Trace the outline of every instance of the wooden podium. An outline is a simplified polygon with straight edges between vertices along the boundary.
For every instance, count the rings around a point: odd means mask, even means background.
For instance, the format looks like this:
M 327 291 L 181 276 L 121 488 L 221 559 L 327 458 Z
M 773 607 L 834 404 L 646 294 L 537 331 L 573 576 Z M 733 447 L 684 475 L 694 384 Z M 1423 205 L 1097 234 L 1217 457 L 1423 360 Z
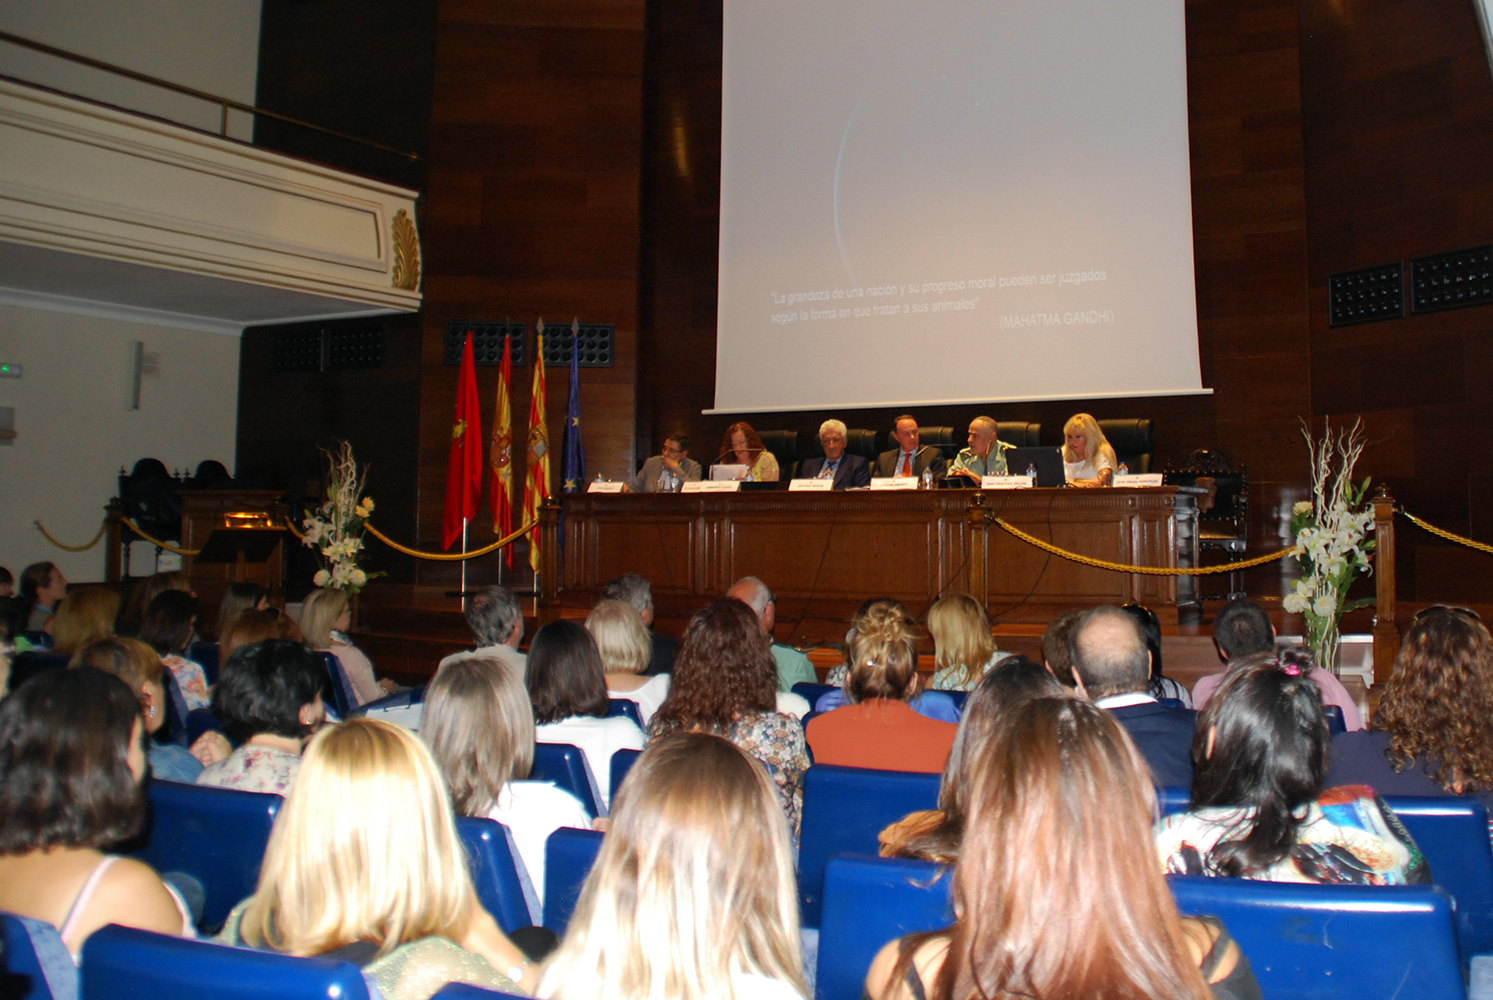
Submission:
M 287 512 L 281 491 L 230 490 L 226 491 L 182 490 L 180 494 L 183 504 L 181 536 L 183 550 L 198 550 L 196 555 L 183 557 L 183 570 L 200 601 L 203 619 L 214 620 L 223 595 L 231 583 L 248 582 L 264 586 L 276 601 L 281 597 Z

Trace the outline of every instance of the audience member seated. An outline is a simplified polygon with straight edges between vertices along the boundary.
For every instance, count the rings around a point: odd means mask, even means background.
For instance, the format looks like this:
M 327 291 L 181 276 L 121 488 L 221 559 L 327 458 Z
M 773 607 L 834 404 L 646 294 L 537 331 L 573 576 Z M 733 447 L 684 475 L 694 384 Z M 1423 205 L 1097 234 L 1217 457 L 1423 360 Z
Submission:
M 1122 610 L 1131 615 L 1141 630 L 1150 658 L 1150 677 L 1147 688 L 1148 693 L 1159 700 L 1170 699 L 1180 701 L 1185 708 L 1194 708 L 1193 700 L 1187 688 L 1175 680 L 1163 675 L 1163 659 L 1160 624 L 1156 615 L 1150 608 L 1134 603 L 1122 606 Z
M 185 575 L 180 572 L 164 572 L 142 578 L 133 585 L 116 624 L 117 634 L 139 637 L 146 610 L 155 597 L 168 590 L 178 590 L 191 594 L 192 590 Z
M 240 611 L 226 628 L 220 632 L 219 645 L 219 662 L 223 662 L 240 648 L 269 639 L 283 639 L 304 643 L 304 636 L 294 619 L 276 607 L 261 609 L 251 609 Z
M 539 628 L 530 647 L 526 683 L 537 726 L 534 739 L 541 743 L 576 745 L 583 751 L 604 805 L 609 799 L 610 758 L 619 749 L 643 750 L 644 732 L 629 718 L 608 716 L 608 697 L 601 661 L 593 638 L 580 623 L 562 619 Z
M 238 649 L 223 665 L 211 707 L 228 737 L 239 745 L 227 758 L 204 769 L 197 782 L 245 791 L 286 794 L 300 770 L 302 744 L 325 720 L 321 691 L 326 669 L 323 659 L 306 645 L 286 640 L 268 640 Z
M 206 766 L 219 762 L 228 756 L 232 748 L 222 734 L 212 730 L 202 733 L 190 749 L 162 739 L 167 718 L 164 683 L 165 667 L 155 652 L 143 642 L 126 637 L 113 637 L 96 641 L 81 649 L 73 658 L 71 667 L 89 667 L 105 671 L 123 680 L 137 696 L 145 733 L 150 738 L 147 745 L 147 758 L 152 776 L 159 779 L 188 783 L 194 782 Z
M 775 456 L 765 448 L 755 430 L 747 422 L 737 422 L 728 427 L 722 442 L 718 463 L 747 466 L 747 471 L 743 478 L 750 482 L 774 482 L 780 478 L 780 470 Z
M 603 667 L 608 697 L 631 700 L 637 704 L 645 727 L 668 695 L 671 675 L 663 674 L 650 677 L 645 674 L 652 654 L 652 644 L 641 618 L 631 605 L 621 601 L 603 599 L 588 615 L 584 625 L 596 642 Z
M 71 657 L 90 643 L 113 635 L 120 601 L 118 593 L 109 588 L 90 586 L 71 590 L 62 600 L 52 621 L 53 650 L 55 654 Z
M 946 864 L 956 863 L 970 806 L 969 790 L 973 769 L 982 758 L 990 740 L 1004 718 L 1033 698 L 1065 693 L 1061 684 L 1042 666 L 1022 656 L 1007 657 L 981 679 L 968 698 L 940 785 L 937 809 L 913 813 L 883 830 L 879 836 L 881 856 L 914 858 Z
M 785 822 L 765 771 L 730 742 L 709 734 L 678 732 L 656 739 L 629 773 L 595 864 L 585 882 L 565 937 L 543 970 L 536 995 L 564 1000 L 676 1000 L 680 998 L 755 1000 L 805 1000 L 809 994 L 803 979 L 793 855 Z
M 439 767 L 416 737 L 390 722 L 358 719 L 327 728 L 309 743 L 301 775 L 280 812 L 265 854 L 257 892 L 232 910 L 219 937 L 222 942 L 299 956 L 332 958 L 357 964 L 387 1000 L 425 1000 L 450 981 L 512 992 L 530 986 L 525 956 L 507 939 L 476 899 Z
M 1421 612 L 1406 632 L 1389 678 L 1383 688 L 1373 730 L 1340 734 L 1331 743 L 1326 784 L 1369 784 L 1382 794 L 1418 796 L 1476 795 L 1493 817 L 1493 638 L 1473 613 L 1460 608 L 1434 607 Z
M 174 677 L 189 711 L 208 707 L 210 695 L 205 672 L 202 666 L 184 655 L 191 643 L 199 609 L 196 597 L 186 591 L 169 589 L 157 594 L 148 605 L 137 638 L 154 648 Z
M 901 619 L 909 630 L 914 630 L 916 624 L 909 611 L 901 601 L 887 597 L 872 597 L 863 601 L 852 616 L 844 641 L 843 662 L 829 669 L 824 680 L 825 684 L 835 687 L 843 687 L 849 675 L 849 645 L 859 626 L 870 617 L 881 617 L 894 614 Z
M 872 964 L 864 986 L 871 1000 L 968 1000 L 1002 997 L 1187 997 L 1199 1000 L 1261 997 L 1249 963 L 1216 918 L 1180 918 L 1149 841 L 1155 799 L 1141 757 L 1111 715 L 1072 695 L 1038 698 L 1005 717 L 972 766 L 964 844 L 954 868 L 953 899 L 957 923 L 942 931 L 907 936 L 884 947 Z
M 220 643 L 224 634 L 229 630 L 240 613 L 251 610 L 263 611 L 269 608 L 269 592 L 261 585 L 248 582 L 236 582 L 228 585 L 220 604 L 215 633 Z
M 397 686 L 390 679 L 376 680 L 373 666 L 368 657 L 352 643 L 346 632 L 351 623 L 351 609 L 347 592 L 332 588 L 318 588 L 310 593 L 304 601 L 300 624 L 306 643 L 319 652 L 330 652 L 337 657 L 354 691 L 358 705 L 366 704 L 394 691 Z
M 39 562 L 26 567 L 22 574 L 20 597 L 29 610 L 25 630 L 33 632 L 43 631 L 50 635 L 52 631 L 55 608 L 67 593 L 67 582 L 60 569 L 50 562 Z
M 750 608 L 735 599 L 721 597 L 694 614 L 686 628 L 669 697 L 648 727 L 649 742 L 674 731 L 709 732 L 724 737 L 766 766 L 776 786 L 780 804 L 788 818 L 796 841 L 801 818 L 803 773 L 810 765 L 803 729 L 796 717 L 777 710 L 776 672 L 767 637 L 761 631 Z
M 477 644 L 476 654 L 499 659 L 516 672 L 520 680 L 524 679 L 527 657 L 517 649 L 524 636 L 524 620 L 517 598 L 508 588 L 494 585 L 481 589 L 468 600 L 465 616 Z M 448 657 L 442 660 L 443 665 L 454 657 Z
M 894 612 L 869 616 L 859 622 L 848 644 L 852 666 L 842 691 L 832 692 L 820 700 L 842 695 L 846 703 L 809 721 L 805 732 L 816 763 L 904 771 L 941 772 L 946 763 L 956 731 L 957 713 L 949 696 L 938 691 L 921 694 L 923 713 L 936 710 L 947 722 L 919 712 L 909 701 L 918 695 L 917 644 L 914 634 L 900 615 Z
M 1082 608 L 1071 608 L 1062 612 L 1050 622 L 1042 637 L 1041 644 L 1044 665 L 1065 688 L 1074 689 L 1077 681 L 1072 668 L 1072 630 L 1084 613 Z
M 1112 485 L 1114 475 L 1118 465 L 1114 450 L 1106 439 L 1095 418 L 1086 413 L 1079 413 L 1070 418 L 1064 426 L 1065 444 L 1062 448 L 1067 485 L 1078 487 L 1103 487 Z
M 1236 664 L 1200 716 L 1193 746 L 1195 765 L 1189 812 L 1164 818 L 1155 838 L 1166 871 L 1186 874 L 1252 878 L 1266 881 L 1384 885 L 1431 882 L 1430 869 L 1405 828 L 1370 787 L 1359 785 L 1323 790 L 1328 748 L 1328 729 L 1317 688 L 1306 675 L 1310 665 L 1303 656 L 1286 649 L 1278 657 L 1265 653 Z
M 147 772 L 139 701 L 126 683 L 103 671 L 83 667 L 69 671 L 49 671 L 28 681 L 0 703 L 0 909 L 53 925 L 76 962 L 89 935 L 110 923 L 189 937 L 194 933 L 185 907 L 150 867 L 134 860 L 102 852 L 110 846 L 128 840 L 141 830 L 147 811 L 142 785 Z
M 1149 765 L 1157 785 L 1186 788 L 1192 781 L 1192 747 L 1196 713 L 1191 710 L 1161 705 L 1147 692 L 1150 676 L 1149 652 L 1136 619 L 1117 607 L 1103 606 L 1084 612 L 1072 628 L 1072 671 L 1087 695 L 1121 722 Z
M 638 474 L 626 484 L 628 491 L 633 493 L 656 492 L 678 492 L 683 482 L 699 481 L 702 477 L 702 465 L 688 457 L 689 439 L 682 433 L 674 433 L 665 438 L 661 454 L 646 459 Z
M 818 434 L 823 456 L 807 459 L 799 470 L 799 478 L 809 479 L 824 478 L 832 480 L 831 489 L 836 490 L 868 487 L 870 482 L 870 464 L 863 456 L 846 453 L 846 425 L 838 419 L 829 419 L 821 424 Z
M 542 904 L 545 878 L 545 842 L 552 831 L 562 827 L 591 828 L 592 821 L 579 799 L 548 781 L 527 780 L 533 765 L 535 725 L 528 695 L 519 676 L 498 659 L 472 653 L 460 654 L 441 668 L 427 687 L 421 734 L 445 773 L 457 814 L 492 819 L 508 826 L 534 888 Z
M 1193 686 L 1192 705 L 1201 711 L 1223 681 L 1231 666 L 1242 659 L 1275 652 L 1276 633 L 1267 613 L 1258 604 L 1244 599 L 1228 601 L 1219 611 L 1213 623 L 1214 644 L 1220 658 L 1225 664 L 1224 670 L 1200 678 Z M 1317 686 L 1324 704 L 1338 706 L 1342 711 L 1346 731 L 1362 731 L 1364 724 L 1359 708 L 1340 680 L 1328 671 L 1312 665 L 1309 677 Z
M 933 480 L 942 480 L 946 474 L 947 464 L 940 449 L 931 445 L 921 447 L 919 429 L 916 419 L 907 413 L 896 418 L 892 436 L 898 447 L 881 453 L 877 456 L 872 475 L 881 478 L 923 477 L 925 471 L 930 473 Z
M 14 596 L 14 578 L 12 572 L 6 567 L 0 565 L 0 599 L 7 599 Z
M 765 583 L 755 577 L 744 577 L 732 585 L 725 596 L 737 599 L 753 610 L 763 631 L 771 640 L 775 624 L 776 599 Z M 798 650 L 774 640 L 771 647 L 772 655 L 777 667 L 778 691 L 791 692 L 794 684 L 804 682 L 817 683 L 817 675 L 807 656 Z
M 929 686 L 935 690 L 969 691 L 1003 654 L 996 650 L 990 624 L 984 608 L 967 593 L 951 593 L 939 599 L 928 611 L 928 627 L 935 645 L 935 671 Z
M 949 469 L 949 478 L 959 477 L 968 480 L 961 485 L 978 487 L 984 476 L 1007 475 L 1008 469 L 1004 452 L 1009 446 L 997 440 L 998 424 L 993 418 L 981 415 L 975 418 L 968 427 L 968 447 L 959 451 Z
M 650 663 L 645 673 L 652 676 L 671 672 L 677 644 L 673 638 L 654 631 L 654 605 L 649 580 L 636 573 L 627 573 L 607 583 L 601 593 L 603 599 L 620 600 L 630 604 L 638 613 L 649 635 L 651 646 Z

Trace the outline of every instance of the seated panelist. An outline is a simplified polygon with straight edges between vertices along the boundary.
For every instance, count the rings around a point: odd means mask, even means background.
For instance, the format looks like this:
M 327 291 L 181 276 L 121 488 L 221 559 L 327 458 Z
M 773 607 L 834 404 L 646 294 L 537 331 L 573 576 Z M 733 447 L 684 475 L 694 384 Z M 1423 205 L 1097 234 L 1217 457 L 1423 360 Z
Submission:
M 627 485 L 628 492 L 675 492 L 683 482 L 698 481 L 702 478 L 702 466 L 688 457 L 689 439 L 683 432 L 672 434 L 665 438 L 661 454 L 647 459 L 639 472 Z
M 744 478 L 750 482 L 778 482 L 780 471 L 775 456 L 767 450 L 751 425 L 743 421 L 734 423 L 728 428 L 723 441 L 718 462 L 725 464 L 739 464 L 747 467 L 748 471 Z
M 1114 450 L 1105 437 L 1095 418 L 1086 413 L 1079 413 L 1070 418 L 1064 426 L 1065 442 L 1063 453 L 1067 485 L 1077 487 L 1106 487 L 1112 485 L 1114 473 L 1118 463 Z
M 823 422 L 819 429 L 819 440 L 825 456 L 806 460 L 799 471 L 800 478 L 810 479 L 821 478 L 832 478 L 834 490 L 869 487 L 871 475 L 870 464 L 863 456 L 846 453 L 846 425 L 838 419 L 830 419 Z
M 920 446 L 919 429 L 916 419 L 910 415 L 903 415 L 896 418 L 893 436 L 899 447 L 882 453 L 878 456 L 872 475 L 880 478 L 921 477 L 925 470 L 931 470 L 934 479 L 942 479 L 946 471 L 946 463 L 939 448 L 931 446 Z
M 978 485 L 983 476 L 1006 475 L 1008 471 L 1004 451 L 1009 446 L 1000 442 L 997 437 L 998 424 L 994 419 L 984 415 L 976 417 L 971 423 L 968 432 L 968 446 L 957 454 L 950 468 L 949 477 L 959 476 L 972 480 L 974 485 Z

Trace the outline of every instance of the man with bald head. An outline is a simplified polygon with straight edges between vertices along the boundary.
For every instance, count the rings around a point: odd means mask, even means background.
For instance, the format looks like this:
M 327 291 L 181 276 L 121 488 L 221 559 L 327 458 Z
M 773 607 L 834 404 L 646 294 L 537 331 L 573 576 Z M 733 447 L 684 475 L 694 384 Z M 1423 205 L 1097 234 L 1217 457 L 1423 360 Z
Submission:
M 1137 621 L 1117 607 L 1103 606 L 1086 611 L 1075 624 L 1071 638 L 1073 672 L 1081 687 L 1098 707 L 1105 709 L 1123 725 L 1150 766 L 1156 785 L 1189 788 L 1192 777 L 1191 751 L 1196 713 L 1188 709 L 1161 705 L 1146 692 L 1150 675 L 1150 653 Z
M 973 485 L 978 486 L 983 476 L 1007 475 L 1007 465 L 1003 452 L 1007 446 L 998 441 L 997 434 L 998 425 L 994 419 L 983 415 L 975 418 L 968 427 L 968 446 L 957 454 L 949 470 L 949 477 L 957 475 L 973 481 Z
M 762 581 L 754 577 L 744 577 L 736 582 L 727 592 L 726 596 L 742 601 L 754 612 L 764 632 L 771 638 L 775 621 L 775 597 Z M 792 647 L 774 641 L 772 645 L 772 654 L 777 667 L 779 692 L 791 692 L 794 683 L 806 682 L 817 683 L 817 675 L 807 656 Z

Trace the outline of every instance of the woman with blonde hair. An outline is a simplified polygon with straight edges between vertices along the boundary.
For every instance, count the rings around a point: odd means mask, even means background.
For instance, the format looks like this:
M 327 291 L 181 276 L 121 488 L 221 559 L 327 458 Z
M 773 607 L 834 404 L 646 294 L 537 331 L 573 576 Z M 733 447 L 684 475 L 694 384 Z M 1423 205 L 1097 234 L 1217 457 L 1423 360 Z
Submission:
M 533 765 L 535 730 L 531 705 L 520 675 L 498 658 L 468 653 L 446 660 L 426 689 L 421 735 L 444 771 L 457 814 L 493 819 L 508 826 L 541 905 L 544 893 L 546 839 L 560 827 L 591 828 L 591 820 L 578 798 L 548 781 L 528 780 Z
M 1064 426 L 1065 443 L 1062 450 L 1068 486 L 1097 487 L 1110 486 L 1119 463 L 1114 452 L 1095 419 L 1087 413 L 1079 413 L 1070 418 Z
M 1145 763 L 1120 725 L 1105 711 L 1073 695 L 1032 699 L 1021 711 L 1007 714 L 973 765 L 963 845 L 954 869 L 954 925 L 941 931 L 910 936 L 885 946 L 871 965 L 864 987 L 871 1000 L 962 1000 L 1028 997 L 1258 998 L 1261 994 L 1248 964 L 1216 919 L 1180 918 L 1148 838 L 1156 802 Z
M 424 1000 L 451 981 L 514 992 L 529 971 L 525 960 L 477 901 L 439 767 L 419 739 L 396 725 L 376 720 L 357 719 L 323 730 L 308 744 L 301 773 L 274 824 L 255 893 L 232 910 L 219 937 L 224 942 L 305 957 L 327 957 L 356 963 L 389 1000 Z
M 727 740 L 703 733 L 676 732 L 657 738 L 634 765 L 619 793 L 608 833 L 582 891 L 564 940 L 542 971 L 537 996 L 566 1000 L 800 1000 L 808 995 L 802 976 L 793 854 L 784 817 L 765 770 Z
M 968 593 L 951 593 L 939 599 L 928 611 L 928 627 L 935 644 L 935 670 L 929 687 L 935 690 L 969 691 L 990 670 L 998 657 L 989 620 L 983 606 Z
M 53 620 L 53 652 L 59 655 L 71 656 L 90 643 L 113 635 L 120 602 L 119 594 L 110 588 L 89 586 L 70 590 L 59 604 Z
M 756 482 L 777 481 L 781 473 L 775 456 L 766 449 L 757 433 L 748 422 L 740 421 L 728 426 L 722 442 L 719 461 L 724 463 L 743 465 L 749 469 L 743 478 L 747 481 Z
M 360 706 L 380 698 L 396 689 L 397 685 L 388 679 L 376 680 L 373 666 L 368 657 L 351 642 L 345 631 L 350 625 L 351 617 L 349 597 L 346 592 L 333 588 L 319 588 L 310 593 L 305 600 L 300 620 L 300 626 L 307 644 L 319 652 L 331 652 L 336 656 L 353 688 Z
M 585 620 L 585 627 L 595 640 L 603 667 L 608 696 L 636 702 L 645 728 L 668 695 L 671 675 L 664 673 L 650 677 L 643 675 L 652 659 L 652 641 L 638 611 L 629 602 L 607 599 L 598 603 Z

